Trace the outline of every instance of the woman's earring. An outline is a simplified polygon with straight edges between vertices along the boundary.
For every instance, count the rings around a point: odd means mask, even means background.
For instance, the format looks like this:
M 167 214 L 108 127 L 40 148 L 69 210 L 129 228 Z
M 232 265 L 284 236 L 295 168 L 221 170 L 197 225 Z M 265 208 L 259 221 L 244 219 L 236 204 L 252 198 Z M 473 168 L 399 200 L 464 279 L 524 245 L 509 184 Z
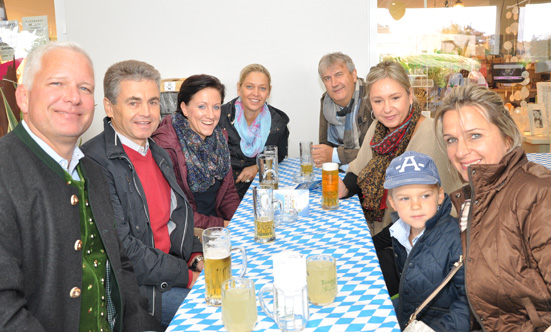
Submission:
M 371 118 L 373 121 L 377 119 L 374 117 L 374 113 L 372 109 L 371 114 Z

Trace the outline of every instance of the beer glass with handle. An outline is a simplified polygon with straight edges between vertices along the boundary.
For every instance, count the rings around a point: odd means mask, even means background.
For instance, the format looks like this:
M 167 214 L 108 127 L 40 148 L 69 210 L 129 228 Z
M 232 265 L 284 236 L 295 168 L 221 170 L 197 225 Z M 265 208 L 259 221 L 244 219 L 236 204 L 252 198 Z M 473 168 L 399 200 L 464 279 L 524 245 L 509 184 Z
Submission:
M 253 331 L 257 320 L 257 316 L 256 295 L 254 282 L 250 279 L 233 277 L 223 282 L 222 287 L 222 319 L 225 327 L 228 332 L 246 332 Z
M 266 145 L 264 148 L 263 154 L 265 155 L 269 155 L 274 156 L 275 160 L 275 164 L 274 169 L 275 169 L 277 174 L 279 174 L 278 170 L 278 166 L 279 160 L 278 162 L 279 157 L 278 152 L 278 147 L 275 145 Z
M 262 243 L 273 242 L 276 238 L 276 234 L 275 229 L 277 225 L 274 213 L 274 205 L 278 205 L 279 209 L 283 214 L 282 204 L 281 202 L 273 199 L 273 190 L 271 186 L 261 185 L 253 187 L 253 199 L 254 221 L 255 228 L 254 231 L 254 238 L 256 242 Z
M 205 299 L 208 305 L 212 305 L 217 306 L 221 305 L 221 286 L 224 281 L 232 277 L 231 264 L 231 252 L 237 250 L 241 251 L 242 255 L 242 268 L 239 274 L 240 278 L 244 276 L 247 268 L 247 258 L 245 248 L 241 246 L 235 247 L 231 247 L 230 233 L 229 229 L 221 227 L 212 227 L 205 230 L 202 235 L 203 241 L 203 251 L 205 262 L 204 266 L 205 278 Z
M 326 210 L 334 210 L 339 208 L 338 187 L 338 169 L 339 167 L 337 163 L 324 163 L 322 166 L 322 208 Z
M 266 154 L 262 153 L 262 154 L 257 155 L 257 165 L 259 169 L 259 181 L 261 185 L 266 185 L 270 186 L 277 191 L 278 187 L 277 157 L 270 153 Z

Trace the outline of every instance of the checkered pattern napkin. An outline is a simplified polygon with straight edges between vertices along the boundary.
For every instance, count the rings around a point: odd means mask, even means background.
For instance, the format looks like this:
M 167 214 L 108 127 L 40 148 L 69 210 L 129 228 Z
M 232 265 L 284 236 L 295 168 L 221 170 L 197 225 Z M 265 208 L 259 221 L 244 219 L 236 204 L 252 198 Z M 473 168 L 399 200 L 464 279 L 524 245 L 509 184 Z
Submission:
M 527 156 L 528 160 L 542 165 L 549 169 L 551 169 L 551 153 L 530 153 L 532 154 L 527 154 Z
M 252 190 L 248 191 L 232 220 L 229 227 L 233 246 L 243 245 L 246 249 L 248 258 L 248 268 L 245 277 L 254 280 L 257 293 L 264 286 L 273 282 L 272 271 L 272 254 L 285 250 L 292 250 L 307 254 L 317 254 L 324 253 L 333 255 L 337 261 L 338 296 L 332 304 L 322 307 L 310 304 L 310 317 L 306 331 L 400 331 L 392 304 L 389 297 L 361 207 L 356 197 L 340 201 L 340 209 L 332 211 L 321 210 L 321 188 L 310 191 L 310 217 L 300 217 L 297 222 L 278 226 L 276 241 L 270 244 L 259 244 L 254 241 L 254 230 L 252 200 Z M 167 331 L 225 331 L 221 317 L 221 307 L 208 307 L 204 301 L 205 288 L 203 273 L 177 312 Z M 293 176 L 300 170 L 298 158 L 287 159 L 279 165 L 280 187 L 292 185 Z M 279 331 L 275 322 L 264 313 L 258 304 L 258 320 L 254 331 Z M 237 275 L 241 262 L 241 254 L 232 254 L 233 274 Z M 315 179 L 321 179 L 321 169 L 315 169 Z M 253 185 L 259 184 L 257 178 Z

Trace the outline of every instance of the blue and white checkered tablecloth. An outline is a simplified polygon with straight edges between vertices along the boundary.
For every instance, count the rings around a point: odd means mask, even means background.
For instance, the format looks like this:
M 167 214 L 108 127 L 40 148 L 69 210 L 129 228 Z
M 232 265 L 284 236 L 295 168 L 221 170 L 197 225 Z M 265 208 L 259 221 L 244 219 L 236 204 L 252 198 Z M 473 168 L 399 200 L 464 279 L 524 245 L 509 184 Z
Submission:
M 321 210 L 321 187 L 310 191 L 310 216 L 300 218 L 297 222 L 277 227 L 277 240 L 270 244 L 259 244 L 254 241 L 254 232 L 252 198 L 252 190 L 248 191 L 240 205 L 229 226 L 232 235 L 232 246 L 242 245 L 247 249 L 248 263 L 247 278 L 254 280 L 257 293 L 265 285 L 273 282 L 271 257 L 274 253 L 290 249 L 306 254 L 329 253 L 337 259 L 338 286 L 338 295 L 334 303 L 323 307 L 310 304 L 310 317 L 306 331 L 400 331 L 395 314 L 379 265 L 378 261 L 359 201 L 355 197 L 340 201 L 340 209 L 332 211 Z M 221 307 L 206 306 L 204 298 L 205 290 L 204 275 L 202 274 L 176 314 L 167 331 L 225 331 L 221 317 Z M 287 159 L 279 165 L 280 187 L 293 185 L 293 175 L 300 170 L 298 158 Z M 258 320 L 254 331 L 278 331 L 277 324 L 266 315 L 258 305 Z M 232 257 L 234 276 L 238 271 L 242 256 L 238 254 Z M 321 179 L 320 169 L 315 169 L 316 179 Z M 258 183 L 256 179 L 253 185 Z
M 529 153 L 531 154 L 527 154 L 527 159 L 531 161 L 542 165 L 549 169 L 551 169 L 551 153 Z

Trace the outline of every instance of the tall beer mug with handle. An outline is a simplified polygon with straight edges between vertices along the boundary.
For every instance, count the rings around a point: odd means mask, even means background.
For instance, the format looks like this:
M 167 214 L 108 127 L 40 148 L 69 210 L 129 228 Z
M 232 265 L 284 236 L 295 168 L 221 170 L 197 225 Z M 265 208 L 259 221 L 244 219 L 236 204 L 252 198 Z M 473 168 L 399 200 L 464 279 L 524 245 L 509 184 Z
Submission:
M 272 154 L 267 154 L 264 153 L 257 155 L 257 165 L 259 169 L 259 181 L 261 185 L 271 186 L 274 190 L 278 190 L 278 184 L 277 161 L 277 157 Z
M 275 166 L 274 168 L 278 174 L 278 166 L 279 160 L 278 162 L 279 157 L 278 152 L 278 147 L 275 145 L 266 145 L 264 148 L 263 154 L 266 155 L 273 155 L 275 158 Z
M 247 268 L 247 258 L 245 248 L 241 246 L 235 247 L 231 247 L 230 233 L 229 229 L 221 227 L 212 227 L 205 230 L 202 235 L 203 241 L 203 252 L 205 260 L 204 270 L 205 274 L 205 299 L 208 305 L 212 305 L 217 306 L 221 305 L 221 286 L 224 281 L 232 277 L 231 264 L 231 252 L 237 250 L 241 251 L 242 255 L 242 267 L 238 277 L 243 278 Z
M 262 243 L 273 242 L 276 238 L 276 234 L 275 229 L 277 225 L 274 213 L 274 205 L 278 206 L 281 212 L 283 211 L 281 202 L 273 199 L 273 190 L 271 186 L 262 185 L 253 187 L 253 199 L 254 221 L 254 238 L 256 242 Z
M 274 267 L 273 272 L 274 280 L 274 284 L 269 284 L 263 287 L 258 294 L 260 303 L 263 311 L 277 323 L 279 329 L 283 331 L 300 331 L 306 328 L 309 318 L 309 308 L 307 291 L 306 270 L 306 261 L 305 256 L 295 252 L 289 251 L 285 251 L 273 255 L 273 261 Z M 273 293 L 272 310 L 267 306 L 264 296 L 269 293 Z

